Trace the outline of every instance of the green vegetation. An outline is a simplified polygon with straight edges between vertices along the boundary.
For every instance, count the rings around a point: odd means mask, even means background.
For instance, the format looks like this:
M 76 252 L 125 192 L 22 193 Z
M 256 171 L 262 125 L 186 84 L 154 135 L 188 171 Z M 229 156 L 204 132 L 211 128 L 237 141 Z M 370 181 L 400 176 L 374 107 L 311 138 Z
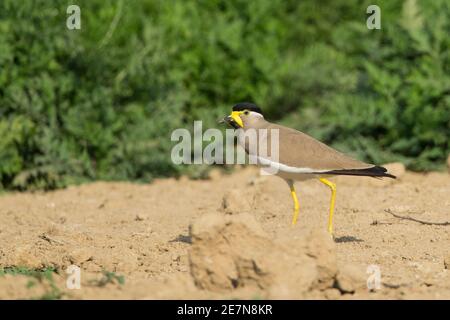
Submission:
M 0 277 L 7 275 L 18 276 L 25 276 L 30 278 L 26 285 L 28 289 L 32 288 L 39 284 L 48 284 L 48 289 L 41 296 L 33 297 L 30 299 L 45 300 L 54 300 L 64 298 L 62 297 L 68 293 L 64 293 L 56 284 L 53 275 L 58 272 L 54 267 L 48 267 L 40 269 L 32 269 L 25 267 L 11 266 L 13 267 L 0 267 Z M 103 287 L 109 284 L 117 284 L 121 286 L 125 284 L 125 278 L 123 275 L 119 275 L 111 271 L 103 270 L 101 274 L 101 278 L 97 280 L 88 280 L 89 285 L 94 286 Z
M 21 275 L 29 277 L 30 279 L 27 284 L 27 288 L 32 288 L 38 283 L 42 283 L 47 282 L 50 288 L 41 296 L 32 298 L 39 300 L 52 300 L 61 299 L 63 295 L 61 291 L 54 282 L 53 275 L 56 271 L 55 269 L 50 267 L 41 269 L 32 269 L 25 267 L 7 267 L 5 268 L 0 268 L 0 277 L 8 274 L 14 276 Z
M 120 285 L 124 285 L 125 283 L 125 277 L 122 275 L 118 275 L 114 272 L 104 270 L 103 272 L 102 270 L 102 278 L 99 280 L 94 280 L 90 281 L 92 285 L 103 287 L 107 285 L 108 284 L 114 284 L 116 283 Z
M 0 189 L 16 189 L 55 188 L 94 179 L 148 181 L 157 176 L 175 176 L 185 173 L 199 177 L 199 166 L 176 166 L 170 161 L 171 131 L 179 127 L 192 128 L 192 120 L 204 120 L 204 127 L 217 127 L 216 120 L 228 112 L 232 104 L 241 101 L 254 101 L 263 107 L 269 119 L 293 126 L 358 157 L 376 163 L 401 160 L 412 170 L 433 170 L 442 166 L 450 148 L 450 4 L 447 0 L 425 1 L 384 0 L 376 2 L 381 8 L 382 30 L 366 29 L 366 9 L 370 1 L 346 0 L 307 1 L 287 0 L 203 0 L 199 1 L 151 0 L 133 1 L 111 0 L 81 0 L 76 2 L 81 8 L 81 30 L 66 29 L 67 7 L 73 1 L 61 0 L 1 0 L 0 7 Z
M 11 275 L 23 275 L 37 278 L 38 279 L 51 279 L 52 277 L 52 273 L 56 272 L 55 268 L 49 267 L 41 269 L 32 269 L 25 267 L 19 267 L 13 266 L 15 267 L 10 267 L 0 268 L 0 276 L 3 276 L 8 274 Z

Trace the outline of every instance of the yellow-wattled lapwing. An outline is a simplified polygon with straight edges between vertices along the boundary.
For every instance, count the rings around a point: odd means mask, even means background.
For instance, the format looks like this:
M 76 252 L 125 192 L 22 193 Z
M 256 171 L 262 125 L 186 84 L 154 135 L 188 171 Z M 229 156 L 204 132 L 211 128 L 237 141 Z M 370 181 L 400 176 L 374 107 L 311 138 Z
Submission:
M 256 157 L 258 164 L 276 168 L 276 174 L 288 183 L 294 203 L 294 211 L 292 223 L 296 224 L 299 211 L 299 205 L 294 186 L 294 181 L 301 181 L 313 178 L 317 178 L 331 189 L 331 200 L 328 223 L 328 232 L 332 234 L 333 230 L 333 217 L 336 193 L 336 185 L 325 178 L 337 175 L 380 177 L 396 178 L 388 173 L 386 168 L 362 162 L 351 158 L 343 154 L 306 134 L 296 130 L 269 122 L 265 119 L 260 108 L 253 103 L 238 103 L 233 108 L 231 114 L 222 120 L 236 129 L 241 129 L 238 134 L 238 141 L 250 156 Z M 273 157 L 266 156 L 254 151 L 249 147 L 248 142 L 245 138 L 246 131 L 252 129 L 260 133 L 264 128 L 267 134 L 257 139 L 263 139 L 266 144 L 278 143 L 278 152 L 277 161 L 273 161 Z M 277 133 L 273 134 L 275 128 Z

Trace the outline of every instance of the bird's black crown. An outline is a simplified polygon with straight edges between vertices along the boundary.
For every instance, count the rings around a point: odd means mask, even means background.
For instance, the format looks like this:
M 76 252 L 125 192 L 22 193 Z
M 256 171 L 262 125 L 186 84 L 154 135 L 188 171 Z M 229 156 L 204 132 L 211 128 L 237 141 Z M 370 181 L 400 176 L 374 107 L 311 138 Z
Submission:
M 262 115 L 263 114 L 261 109 L 255 104 L 247 102 L 243 102 L 241 103 L 237 103 L 237 104 L 233 106 L 232 110 L 235 111 L 240 111 L 247 110 L 251 111 L 256 112 Z

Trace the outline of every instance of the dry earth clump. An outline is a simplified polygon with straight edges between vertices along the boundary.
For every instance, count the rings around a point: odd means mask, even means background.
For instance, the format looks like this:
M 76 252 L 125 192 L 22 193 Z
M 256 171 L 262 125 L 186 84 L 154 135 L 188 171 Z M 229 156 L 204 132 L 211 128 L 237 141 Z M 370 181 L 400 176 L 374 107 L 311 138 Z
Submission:
M 191 227 L 192 247 L 189 254 L 190 271 L 196 286 L 201 289 L 213 292 L 224 292 L 236 290 L 245 290 L 262 296 L 266 298 L 307 298 L 324 297 L 339 298 L 341 294 L 352 293 L 365 283 L 358 276 L 354 269 L 348 268 L 339 269 L 336 261 L 335 246 L 331 237 L 324 231 L 312 230 L 305 235 L 297 236 L 292 233 L 278 240 L 272 240 L 267 236 L 253 217 L 245 214 L 223 216 L 219 214 L 208 214 L 198 219 Z

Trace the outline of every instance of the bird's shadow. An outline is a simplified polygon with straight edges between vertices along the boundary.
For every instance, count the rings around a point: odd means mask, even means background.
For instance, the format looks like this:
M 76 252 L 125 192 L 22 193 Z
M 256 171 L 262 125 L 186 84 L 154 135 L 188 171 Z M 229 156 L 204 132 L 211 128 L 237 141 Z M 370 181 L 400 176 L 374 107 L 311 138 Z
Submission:
M 358 242 L 364 242 L 364 240 L 357 238 L 353 236 L 342 236 L 334 239 L 335 242 L 338 243 Z
M 364 242 L 364 240 L 357 238 L 353 236 L 342 236 L 334 239 L 335 242 L 338 243 L 357 242 Z M 180 242 L 185 243 L 192 244 L 192 239 L 190 235 L 186 235 L 180 234 L 175 238 L 169 241 L 170 242 Z
M 169 241 L 170 242 L 181 242 L 185 243 L 192 244 L 192 240 L 191 236 L 187 235 L 184 235 L 180 234 L 175 238 Z

